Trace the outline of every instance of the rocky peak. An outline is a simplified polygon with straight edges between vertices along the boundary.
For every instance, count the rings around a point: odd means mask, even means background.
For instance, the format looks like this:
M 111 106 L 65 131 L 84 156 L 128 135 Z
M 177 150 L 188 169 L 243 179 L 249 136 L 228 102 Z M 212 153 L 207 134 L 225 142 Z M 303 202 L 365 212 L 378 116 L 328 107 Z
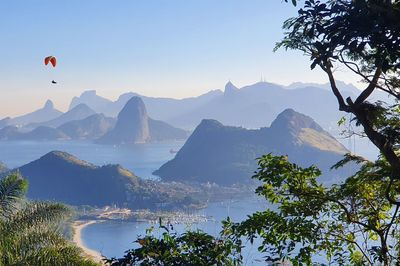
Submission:
M 146 142 L 150 140 L 149 119 L 146 108 L 144 103 L 140 97 L 134 96 L 128 101 L 118 115 L 117 122 L 113 130 L 112 130 L 102 138 L 98 141 L 108 143 L 141 143 Z
M 199 129 L 202 128 L 206 129 L 211 128 L 220 128 L 224 127 L 224 125 L 218 121 L 213 119 L 203 119 L 200 124 L 199 124 L 197 128 Z
M 239 90 L 230 80 L 225 86 L 224 95 L 229 96 L 234 94 Z
M 43 108 L 44 109 L 54 109 L 54 105 L 52 101 L 51 100 L 47 100 Z
M 323 129 L 310 117 L 303 114 L 297 112 L 292 109 L 287 109 L 280 113 L 277 117 L 271 124 L 271 130 L 285 132 L 289 131 L 293 133 L 296 133 L 305 128 L 310 128 L 315 130 L 318 132 L 323 132 Z
M 78 165 L 83 166 L 90 168 L 96 168 L 95 166 L 85 161 L 81 160 L 74 156 L 66 152 L 60 151 L 51 151 L 43 156 L 39 159 L 37 161 L 45 163 L 50 163 L 50 162 L 54 163 L 56 161 L 60 163 L 66 163 Z
M 140 97 L 134 96 L 127 102 L 121 111 L 118 115 L 118 119 L 124 119 L 127 117 L 131 118 L 135 117 L 139 119 L 148 119 L 147 111 L 144 103 Z
M 87 105 L 83 103 L 77 105 L 71 110 L 75 109 L 77 111 L 89 111 L 94 113 L 94 111 Z

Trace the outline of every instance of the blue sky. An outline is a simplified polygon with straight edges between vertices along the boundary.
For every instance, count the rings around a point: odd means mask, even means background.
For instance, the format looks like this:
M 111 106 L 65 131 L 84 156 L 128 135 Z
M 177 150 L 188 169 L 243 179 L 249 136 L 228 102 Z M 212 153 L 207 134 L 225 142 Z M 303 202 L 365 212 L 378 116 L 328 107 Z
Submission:
M 72 97 L 88 89 L 96 89 L 98 94 L 114 99 L 123 92 L 134 91 L 145 95 L 180 98 L 198 95 L 213 89 L 222 88 L 229 79 L 239 87 L 259 81 L 262 74 L 267 81 L 284 84 L 296 81 L 325 83 L 326 77 L 319 71 L 310 71 L 308 59 L 297 52 L 272 52 L 274 45 L 282 36 L 281 22 L 297 13 L 295 8 L 278 0 L 144 0 L 140 1 L 128 0 L 62 0 L 34 1 L 6 0 L 0 2 L 0 93 L 0 117 L 24 113 L 40 107 L 46 99 L 52 99 L 60 110 L 65 110 Z M 55 55 L 60 63 L 56 69 L 44 66 L 42 62 L 46 55 Z M 49 83 L 54 79 L 60 83 L 55 86 Z

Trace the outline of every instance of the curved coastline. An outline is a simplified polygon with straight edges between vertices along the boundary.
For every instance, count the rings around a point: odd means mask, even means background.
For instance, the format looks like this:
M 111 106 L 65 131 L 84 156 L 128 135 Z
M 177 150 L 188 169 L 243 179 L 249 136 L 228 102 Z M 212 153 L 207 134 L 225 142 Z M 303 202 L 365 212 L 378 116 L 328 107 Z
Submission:
M 82 230 L 86 227 L 92 224 L 98 223 L 100 221 L 96 220 L 76 220 L 72 225 L 74 233 L 73 236 L 73 240 L 72 240 L 77 246 L 81 248 L 88 257 L 90 257 L 97 262 L 101 263 L 103 266 L 103 260 L 102 262 L 103 257 L 100 252 L 86 247 L 82 239 Z

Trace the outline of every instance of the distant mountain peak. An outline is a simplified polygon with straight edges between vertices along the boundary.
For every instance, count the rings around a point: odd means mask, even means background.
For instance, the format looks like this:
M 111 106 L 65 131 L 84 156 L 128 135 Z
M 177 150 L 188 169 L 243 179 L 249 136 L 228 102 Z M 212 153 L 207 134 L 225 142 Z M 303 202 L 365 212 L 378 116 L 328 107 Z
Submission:
M 52 101 L 51 100 L 47 100 L 43 108 L 44 109 L 54 109 L 54 105 Z
M 82 160 L 81 160 L 74 156 L 68 153 L 63 151 L 59 151 L 55 150 L 48 153 L 41 157 L 39 160 L 44 161 L 54 161 L 52 160 L 60 161 L 73 164 L 87 167 L 91 168 L 95 168 L 95 166 L 94 165 Z
M 214 119 L 203 119 L 198 126 L 198 128 L 220 128 L 225 126 L 220 122 Z
M 225 86 L 224 94 L 227 95 L 231 95 L 238 91 L 239 89 L 230 81 L 228 81 L 228 82 Z
M 84 103 L 81 103 L 77 105 L 73 108 L 71 109 L 82 110 L 90 110 L 94 113 L 96 112 L 92 110 L 88 105 Z
M 132 108 L 136 108 L 141 109 L 141 111 L 145 112 L 147 116 L 147 113 L 146 108 L 143 101 L 140 97 L 136 96 L 134 96 L 130 98 L 124 107 L 123 110 L 126 108 L 127 109 Z
M 324 131 L 312 118 L 306 115 L 299 113 L 289 107 L 279 114 L 275 120 L 271 123 L 271 129 L 280 131 L 284 132 L 288 130 L 291 131 L 298 132 L 304 128 L 310 128 L 320 132 Z
M 128 101 L 118 115 L 117 121 L 115 127 L 101 138 L 99 141 L 104 143 L 111 143 L 115 142 L 124 143 L 142 143 L 146 142 L 150 140 L 149 119 L 145 105 L 141 98 L 136 96 L 132 96 Z
M 148 119 L 148 116 L 147 111 L 145 105 L 143 101 L 140 97 L 136 96 L 134 96 L 130 98 L 121 111 L 118 115 L 118 119 L 123 119 L 133 115 L 137 116 L 137 119 Z
M 119 113 L 117 119 L 117 121 L 114 128 L 109 131 L 98 140 L 101 143 L 115 144 L 130 143 L 143 143 L 151 141 L 157 141 L 169 139 L 183 139 L 187 138 L 187 132 L 181 129 L 175 128 L 162 121 L 151 119 L 148 115 L 145 104 L 141 98 L 137 96 L 133 96 L 127 101 L 125 105 Z
M 84 91 L 81 95 L 80 97 L 90 97 L 97 96 L 97 91 L 95 90 L 86 90 L 88 91 Z
M 250 177 L 256 168 L 257 170 L 256 159 L 264 154 L 271 153 L 275 155 L 288 155 L 297 165 L 308 166 L 310 162 L 315 164 L 325 171 L 347 151 L 343 146 L 314 122 L 310 117 L 301 114 L 291 109 L 286 109 L 276 118 L 270 128 L 252 129 L 246 129 L 241 127 L 225 126 L 216 120 L 204 119 L 196 128 L 192 134 L 174 158 L 163 165 L 153 173 L 165 180 L 170 180 L 190 182 L 214 182 L 218 184 L 229 184 L 250 182 Z M 328 174 L 332 179 L 335 175 Z
M 96 90 L 87 90 L 83 92 L 82 92 L 80 96 L 78 97 L 74 97 L 71 102 L 69 107 L 69 111 L 70 110 L 76 106 L 81 103 L 83 103 L 87 104 L 90 108 L 95 110 L 99 112 L 105 112 L 105 109 L 106 111 L 108 105 L 112 104 L 112 101 L 108 99 L 102 97 L 98 95 Z

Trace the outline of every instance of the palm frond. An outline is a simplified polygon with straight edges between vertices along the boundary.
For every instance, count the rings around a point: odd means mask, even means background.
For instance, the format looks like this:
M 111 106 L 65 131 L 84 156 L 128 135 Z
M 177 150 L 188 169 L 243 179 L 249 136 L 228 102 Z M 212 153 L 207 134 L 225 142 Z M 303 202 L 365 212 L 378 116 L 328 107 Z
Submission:
M 12 214 L 16 207 L 16 206 L 24 196 L 27 190 L 28 186 L 28 182 L 21 177 L 18 173 L 14 173 L 7 176 L 0 180 L 0 218 L 5 218 Z
M 7 243 L 11 243 L 13 245 L 3 246 L 3 250 L 2 263 L 5 265 L 95 265 L 89 260 L 85 258 L 82 250 L 64 238 L 52 228 L 41 228 L 37 227 L 18 234 L 9 234 L 8 236 Z
M 27 203 L 9 219 L 7 225 L 11 231 L 21 230 L 22 231 L 26 228 L 31 228 L 42 224 L 46 226 L 58 226 L 72 216 L 72 210 L 68 207 L 64 205 L 59 203 L 45 202 L 31 202 Z

